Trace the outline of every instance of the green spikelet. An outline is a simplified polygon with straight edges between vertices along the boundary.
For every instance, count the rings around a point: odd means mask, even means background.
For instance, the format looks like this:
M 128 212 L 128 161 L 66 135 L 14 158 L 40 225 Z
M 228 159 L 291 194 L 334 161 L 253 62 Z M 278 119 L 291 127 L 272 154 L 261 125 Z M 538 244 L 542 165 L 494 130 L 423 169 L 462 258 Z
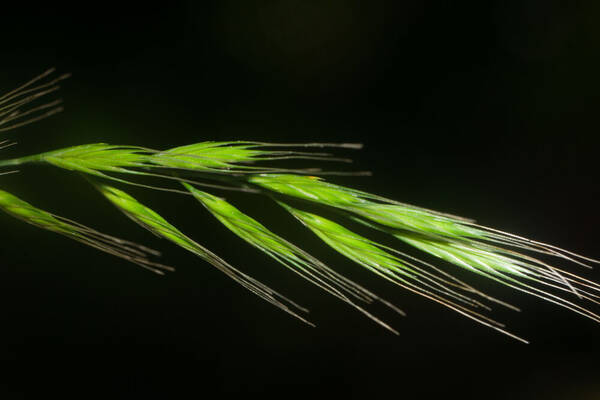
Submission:
M 285 208 L 326 243 L 338 252 L 353 261 L 378 275 L 406 289 L 439 303 L 472 319 L 521 341 L 526 341 L 502 329 L 504 325 L 485 316 L 473 310 L 479 308 L 489 311 L 489 307 L 465 295 L 465 292 L 478 295 L 496 302 L 500 302 L 483 294 L 470 286 L 431 266 L 430 270 L 426 270 L 409 261 L 399 258 L 400 253 L 370 240 L 330 220 L 315 214 L 302 211 L 280 203 Z
M 259 222 L 245 214 L 226 201 L 222 199 L 197 189 L 187 184 L 183 185 L 224 225 L 235 234 L 247 242 L 265 253 L 283 265 L 319 287 L 357 309 L 381 325 L 395 333 L 397 332 L 353 302 L 350 297 L 370 303 L 377 299 L 402 314 L 404 313 L 386 301 L 381 299 L 359 285 L 338 274 L 323 263 L 309 254 L 272 232 Z
M 275 291 L 234 268 L 221 258 L 187 236 L 154 211 L 139 202 L 131 196 L 123 191 L 105 184 L 98 184 L 97 187 L 100 192 L 129 218 L 159 237 L 167 239 L 211 264 L 244 287 L 265 300 L 303 321 L 311 325 L 312 324 L 290 309 L 285 303 L 289 304 L 302 311 L 308 311 L 297 305 Z
M 85 226 L 55 215 L 35 207 L 28 203 L 5 191 L 0 191 L 0 209 L 12 216 L 37 227 L 60 234 L 115 256 L 119 257 L 160 274 L 164 271 L 172 271 L 172 268 L 149 260 L 148 256 L 161 254 L 138 244 L 104 234 Z

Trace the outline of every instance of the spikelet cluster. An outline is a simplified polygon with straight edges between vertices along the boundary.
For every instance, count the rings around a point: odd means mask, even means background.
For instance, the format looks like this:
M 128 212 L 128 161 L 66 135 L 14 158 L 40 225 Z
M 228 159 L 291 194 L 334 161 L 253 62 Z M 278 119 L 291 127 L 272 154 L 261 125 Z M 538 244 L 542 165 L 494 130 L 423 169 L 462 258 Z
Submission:
M 504 324 L 489 317 L 490 303 L 518 310 L 516 306 L 489 296 L 453 275 L 457 267 L 512 289 L 533 295 L 599 322 L 600 316 L 589 308 L 589 304 L 599 304 L 600 285 L 552 265 L 543 258 L 552 258 L 583 265 L 600 262 L 556 247 L 477 224 L 472 220 L 410 205 L 326 181 L 322 176 L 337 174 L 311 165 L 305 168 L 287 169 L 272 165 L 289 159 L 318 161 L 350 161 L 313 148 L 358 149 L 361 145 L 322 143 L 286 144 L 243 141 L 208 141 L 162 150 L 100 143 L 75 146 L 25 157 L 0 160 L 0 175 L 10 172 L 4 168 L 36 163 L 49 165 L 87 176 L 103 196 L 134 222 L 156 235 L 169 241 L 201 258 L 256 295 L 305 322 L 311 324 L 301 314 L 307 310 L 233 266 L 182 232 L 156 212 L 114 185 L 133 185 L 186 195 L 196 200 L 228 230 L 278 263 L 359 311 L 385 328 L 397 333 L 395 329 L 366 310 L 368 304 L 378 301 L 403 314 L 399 308 L 346 277 L 273 231 L 226 200 L 205 190 L 239 190 L 273 200 L 289 213 L 291 223 L 297 220 L 333 250 L 365 269 L 403 289 L 419 295 L 495 330 L 521 341 L 525 340 L 509 332 Z M 82 225 L 39 209 L 5 191 L 0 191 L 0 210 L 40 228 L 60 234 L 160 273 L 171 268 L 148 260 L 148 256 L 158 254 L 142 246 L 103 234 Z M 64 76 L 42 83 L 51 71 L 0 97 L 0 132 L 40 119 L 60 110 L 56 101 L 28 109 L 24 107 L 57 89 L 57 84 Z M 396 244 L 384 244 L 370 237 L 385 234 Z M 13 145 L 8 140 L 1 140 L 0 149 Z M 437 260 L 439 264 L 426 261 L 422 256 Z M 400 246 L 406 247 L 416 253 L 401 250 Z

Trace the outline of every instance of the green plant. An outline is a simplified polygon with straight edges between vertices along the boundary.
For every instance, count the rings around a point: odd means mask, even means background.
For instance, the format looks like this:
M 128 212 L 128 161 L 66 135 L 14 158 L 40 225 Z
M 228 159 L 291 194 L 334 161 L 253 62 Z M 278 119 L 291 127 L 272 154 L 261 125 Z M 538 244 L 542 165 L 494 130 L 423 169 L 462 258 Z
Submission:
M 254 163 L 294 159 L 348 161 L 312 148 L 361 148 L 358 144 L 307 143 L 303 144 L 279 144 L 245 141 L 205 142 L 163 150 L 97 143 L 70 147 L 25 157 L 0 161 L 1 174 L 13 172 L 8 168 L 33 163 L 46 164 L 85 175 L 101 194 L 137 224 L 203 259 L 252 292 L 310 325 L 302 313 L 307 311 L 270 288 L 238 270 L 182 232 L 158 214 L 115 185 L 133 185 L 190 196 L 200 203 L 229 230 L 285 267 L 358 310 L 385 328 L 396 333 L 394 329 L 367 311 L 365 306 L 377 300 L 403 315 L 401 310 L 345 277 L 225 200 L 205 191 L 213 188 L 242 191 L 271 198 L 333 249 L 369 271 L 405 289 L 434 301 L 469 318 L 521 341 L 525 340 L 507 331 L 503 325 L 485 314 L 491 310 L 487 303 L 496 303 L 518 311 L 515 306 L 491 297 L 455 277 L 450 272 L 356 232 L 351 226 L 362 226 L 372 233 L 377 231 L 443 261 L 447 266 L 462 268 L 506 286 L 538 297 L 600 322 L 600 316 L 578 303 L 583 302 L 599 303 L 600 285 L 553 266 L 537 258 L 533 254 L 556 257 L 580 264 L 599 262 L 556 247 L 479 225 L 470 220 L 401 203 L 379 196 L 327 182 L 321 177 L 331 173 L 317 168 L 293 169 L 260 166 Z M 159 253 L 134 243 L 108 235 L 37 208 L 7 192 L 0 190 L 0 208 L 10 215 L 41 228 L 63 235 L 161 274 L 173 269 L 150 259 Z M 8 131 L 49 116 L 62 110 L 58 100 L 36 106 L 39 99 L 57 90 L 58 84 L 66 75 L 44 82 L 53 74 L 51 70 L 0 98 L 0 132 Z M 154 184 L 140 183 L 140 177 L 156 180 Z M 2 149 L 13 144 L 7 141 L 1 141 Z

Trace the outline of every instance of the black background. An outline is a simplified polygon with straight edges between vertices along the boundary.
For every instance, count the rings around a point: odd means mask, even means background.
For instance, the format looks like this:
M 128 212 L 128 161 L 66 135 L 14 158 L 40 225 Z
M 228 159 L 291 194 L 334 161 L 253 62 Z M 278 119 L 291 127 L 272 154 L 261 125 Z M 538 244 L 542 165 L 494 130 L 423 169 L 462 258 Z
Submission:
M 162 148 L 206 140 L 324 141 L 365 143 L 361 152 L 338 152 L 357 160 L 343 169 L 372 170 L 372 178 L 335 178 L 339 182 L 413 204 L 478 219 L 481 223 L 558 245 L 598 259 L 598 94 L 600 90 L 600 3 L 545 1 L 451 3 L 424 1 L 255 1 L 227 1 L 159 4 L 90 3 L 3 8 L 0 88 L 5 91 L 52 66 L 74 75 L 63 86 L 64 114 L 8 134 L 20 145 L 2 153 L 5 158 L 94 141 Z M 27 167 L 20 174 L 2 177 L 2 187 L 40 207 L 111 233 L 157 247 L 178 271 L 162 278 L 70 241 L 1 215 L 0 359 L 8 371 L 0 376 L 2 398 L 20 398 L 37 393 L 119 398 L 200 396 L 214 391 L 227 393 L 266 392 L 283 397 L 329 393 L 350 398 L 388 394 L 389 398 L 599 399 L 599 326 L 569 312 L 467 275 L 470 282 L 523 307 L 522 314 L 497 309 L 496 316 L 533 344 L 523 345 L 377 279 L 326 248 L 277 208 L 253 196 L 222 193 L 242 209 L 409 312 L 405 319 L 374 309 L 401 332 L 397 338 L 284 269 L 233 236 L 191 199 L 134 189 L 129 191 L 219 255 L 310 308 L 315 328 L 308 328 L 247 292 L 203 262 L 137 228 L 104 201 L 78 176 L 49 168 Z M 561 266 L 599 281 L 599 272 L 557 262 Z

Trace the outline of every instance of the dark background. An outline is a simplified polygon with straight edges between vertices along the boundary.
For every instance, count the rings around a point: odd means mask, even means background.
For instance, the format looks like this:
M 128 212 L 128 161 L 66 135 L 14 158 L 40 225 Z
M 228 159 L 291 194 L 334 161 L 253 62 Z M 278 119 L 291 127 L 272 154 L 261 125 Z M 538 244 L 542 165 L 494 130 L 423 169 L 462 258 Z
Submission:
M 59 116 L 8 134 L 21 145 L 1 153 L 6 158 L 77 144 L 103 142 L 165 148 L 204 140 L 353 141 L 366 144 L 361 152 L 339 151 L 357 161 L 350 168 L 374 171 L 370 178 L 340 178 L 335 181 L 410 203 L 477 219 L 481 223 L 558 245 L 596 258 L 600 257 L 598 242 L 598 94 L 600 90 L 600 3 L 545 1 L 451 3 L 424 1 L 275 1 L 253 2 L 228 0 L 162 4 L 90 3 L 71 6 L 31 4 L 20 9 L 3 9 L 0 87 L 3 92 L 52 66 L 74 75 L 62 87 L 66 111 Z M 396 337 L 284 269 L 233 236 L 191 199 L 133 189 L 129 190 L 214 252 L 308 307 L 318 328 L 309 328 L 257 298 L 202 261 L 134 226 L 103 200 L 78 176 L 50 168 L 26 167 L 20 174 L 2 177 L 2 187 L 40 207 L 164 251 L 164 259 L 179 270 L 162 278 L 75 243 L 1 215 L 0 359 L 8 371 L 0 375 L 2 398 L 19 398 L 36 393 L 118 398 L 200 396 L 215 390 L 227 393 L 266 392 L 284 397 L 329 393 L 350 398 L 385 394 L 391 398 L 599 399 L 598 363 L 600 327 L 590 321 L 553 306 L 470 276 L 470 282 L 523 307 L 522 314 L 498 310 L 495 315 L 533 343 L 525 346 L 378 279 L 332 252 L 272 204 L 250 195 L 225 194 L 232 202 L 341 271 L 404 308 L 410 316 L 398 318 L 376 308 L 401 334 Z M 560 266 L 598 281 L 600 273 L 557 262 Z

